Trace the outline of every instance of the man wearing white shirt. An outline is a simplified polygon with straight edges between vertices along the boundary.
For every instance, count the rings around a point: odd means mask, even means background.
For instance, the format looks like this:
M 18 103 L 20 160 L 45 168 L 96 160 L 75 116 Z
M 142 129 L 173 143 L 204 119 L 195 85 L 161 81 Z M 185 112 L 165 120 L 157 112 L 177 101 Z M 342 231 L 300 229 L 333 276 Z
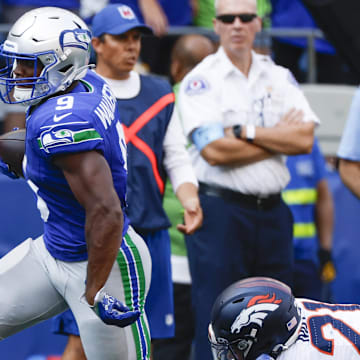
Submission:
M 200 200 L 204 213 L 204 226 L 187 240 L 188 253 L 193 284 L 193 301 L 196 325 L 195 358 L 204 360 L 211 358 L 206 336 L 211 306 L 218 294 L 233 281 L 249 276 L 271 276 L 291 285 L 293 268 L 292 217 L 288 208 L 281 199 L 280 193 L 289 181 L 289 173 L 286 167 L 284 155 L 306 153 L 311 151 L 315 124 L 319 121 L 311 109 L 291 74 L 287 69 L 275 65 L 269 57 L 256 54 L 251 50 L 256 34 L 261 28 L 261 20 L 256 14 L 256 0 L 217 0 L 216 7 L 215 31 L 220 37 L 220 47 L 217 53 L 206 58 L 186 76 L 182 83 L 179 95 L 179 108 L 186 134 L 193 143 L 189 150 L 199 183 Z
M 145 308 L 148 316 L 152 338 L 166 338 L 174 336 L 173 302 L 170 257 L 170 242 L 168 231 L 170 224 L 162 205 L 166 177 L 168 176 L 174 190 L 184 209 L 184 224 L 179 224 L 178 229 L 186 234 L 194 232 L 202 223 L 202 213 L 199 202 L 197 181 L 185 146 L 186 142 L 174 105 L 175 98 L 169 83 L 157 77 L 140 75 L 133 70 L 139 56 L 141 44 L 141 34 L 151 32 L 150 28 L 139 22 L 131 8 L 122 4 L 113 4 L 106 7 L 94 16 L 92 24 L 93 36 L 92 44 L 97 56 L 97 65 L 95 71 L 107 81 L 117 100 L 126 140 L 128 156 L 127 162 L 128 170 L 128 196 L 129 204 L 126 210 L 132 225 L 145 240 L 149 248 L 152 259 L 152 280 Z M 67 322 L 66 317 L 63 322 L 59 322 L 57 332 L 71 334 L 70 341 L 66 352 L 76 354 L 63 358 L 67 360 L 76 359 L 83 359 L 74 351 L 81 346 L 74 320 Z

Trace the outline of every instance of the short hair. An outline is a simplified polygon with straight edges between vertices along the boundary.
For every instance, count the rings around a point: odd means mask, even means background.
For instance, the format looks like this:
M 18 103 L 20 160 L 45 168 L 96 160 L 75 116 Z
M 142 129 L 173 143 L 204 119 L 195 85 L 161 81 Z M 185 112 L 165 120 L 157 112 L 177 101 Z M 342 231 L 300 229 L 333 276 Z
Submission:
M 214 0 L 215 13 L 217 14 L 219 5 L 221 0 Z M 255 4 L 256 9 L 257 7 L 257 0 L 246 0 L 249 1 L 253 1 Z

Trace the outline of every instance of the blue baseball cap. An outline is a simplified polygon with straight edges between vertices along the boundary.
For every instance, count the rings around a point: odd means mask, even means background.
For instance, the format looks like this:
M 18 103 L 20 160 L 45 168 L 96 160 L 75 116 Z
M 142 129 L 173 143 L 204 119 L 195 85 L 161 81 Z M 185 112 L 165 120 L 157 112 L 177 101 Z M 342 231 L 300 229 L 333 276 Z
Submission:
M 92 24 L 92 32 L 94 37 L 98 37 L 106 33 L 106 34 L 117 35 L 122 34 L 132 29 L 139 29 L 143 33 L 152 34 L 152 29 L 148 26 L 139 21 L 134 12 L 129 6 L 119 3 L 114 4 L 110 4 L 104 8 L 93 17 Z

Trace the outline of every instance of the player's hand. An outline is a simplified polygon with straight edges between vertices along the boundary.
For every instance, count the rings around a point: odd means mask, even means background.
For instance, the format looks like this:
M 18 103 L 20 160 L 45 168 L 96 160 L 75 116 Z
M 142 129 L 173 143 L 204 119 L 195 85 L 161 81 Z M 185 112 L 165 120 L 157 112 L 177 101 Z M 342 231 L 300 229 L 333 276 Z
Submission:
M 139 318 L 140 314 L 139 310 L 132 311 L 118 300 L 114 297 L 108 294 L 104 290 L 100 290 L 96 295 L 94 301 L 94 305 L 91 307 L 104 323 L 121 327 L 125 327 L 135 322 Z
M 184 210 L 184 224 L 178 224 L 177 227 L 178 230 L 185 234 L 190 235 L 196 231 L 197 229 L 201 227 L 203 220 L 203 215 L 201 207 L 198 198 L 192 198 L 188 200 L 183 204 Z
M 333 261 L 331 251 L 326 249 L 320 248 L 318 252 L 318 256 L 320 265 L 320 276 L 322 281 L 326 283 L 332 282 L 335 279 L 336 275 L 336 270 Z
M 0 159 L 0 173 L 1 173 L 13 179 L 17 179 L 19 178 L 15 173 L 11 171 L 8 165 Z

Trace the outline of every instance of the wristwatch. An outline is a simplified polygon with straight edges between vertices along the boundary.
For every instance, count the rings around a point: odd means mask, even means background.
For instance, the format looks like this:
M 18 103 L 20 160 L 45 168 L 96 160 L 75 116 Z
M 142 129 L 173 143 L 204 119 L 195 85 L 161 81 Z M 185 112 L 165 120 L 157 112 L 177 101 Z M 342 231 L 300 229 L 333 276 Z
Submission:
M 238 124 L 236 126 L 235 124 L 232 128 L 234 136 L 238 139 L 241 139 L 242 127 L 242 125 Z

